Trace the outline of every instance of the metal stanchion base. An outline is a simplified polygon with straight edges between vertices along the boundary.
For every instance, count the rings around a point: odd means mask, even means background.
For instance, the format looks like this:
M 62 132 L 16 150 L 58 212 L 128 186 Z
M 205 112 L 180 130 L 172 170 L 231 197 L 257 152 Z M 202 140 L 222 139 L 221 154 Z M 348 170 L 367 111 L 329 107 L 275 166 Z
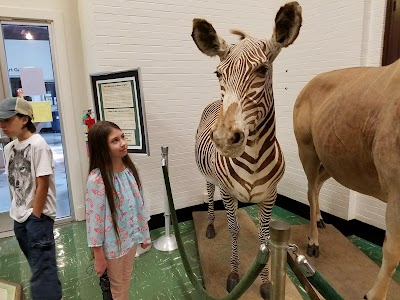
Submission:
M 166 235 L 159 237 L 153 244 L 155 249 L 162 251 L 172 251 L 177 249 L 178 248 L 175 236 L 172 234 L 168 236 Z

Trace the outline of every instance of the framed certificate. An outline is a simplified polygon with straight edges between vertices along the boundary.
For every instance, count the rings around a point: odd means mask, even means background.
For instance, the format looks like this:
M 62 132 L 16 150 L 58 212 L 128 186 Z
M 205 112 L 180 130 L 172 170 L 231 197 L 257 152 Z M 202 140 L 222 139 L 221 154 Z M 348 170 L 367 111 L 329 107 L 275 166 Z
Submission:
M 97 120 L 101 120 L 110 121 L 117 124 L 125 134 L 128 144 L 128 153 L 134 153 L 149 154 L 147 131 L 144 106 L 143 95 L 140 84 L 140 69 L 134 69 L 125 71 L 112 73 L 103 73 L 91 74 L 91 79 Z

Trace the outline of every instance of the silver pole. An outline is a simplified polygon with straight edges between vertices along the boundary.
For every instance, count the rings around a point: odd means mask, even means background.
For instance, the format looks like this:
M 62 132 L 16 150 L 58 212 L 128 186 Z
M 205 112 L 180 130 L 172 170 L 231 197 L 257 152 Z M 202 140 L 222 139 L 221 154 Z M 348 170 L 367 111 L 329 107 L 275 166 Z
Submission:
M 163 251 L 172 251 L 178 248 L 175 236 L 170 233 L 171 220 L 170 215 L 171 215 L 170 211 L 166 191 L 164 188 L 164 206 L 165 228 L 165 234 L 157 239 L 154 243 L 154 247 L 158 250 Z M 162 166 L 167 166 L 168 170 L 168 146 L 161 146 L 161 157 L 162 155 L 161 162 Z
M 270 225 L 270 234 L 271 238 L 269 244 L 271 248 L 271 282 L 272 286 L 271 299 L 274 300 L 284 300 L 285 298 L 286 265 L 288 244 L 290 235 L 290 225 L 285 222 L 279 221 L 273 221 Z

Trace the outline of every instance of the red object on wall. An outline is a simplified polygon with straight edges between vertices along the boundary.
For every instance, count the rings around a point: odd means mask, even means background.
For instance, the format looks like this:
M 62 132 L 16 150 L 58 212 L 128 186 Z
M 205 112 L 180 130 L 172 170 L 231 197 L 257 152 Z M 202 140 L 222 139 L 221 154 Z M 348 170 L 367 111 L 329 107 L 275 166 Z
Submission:
M 84 119 L 84 124 L 86 125 L 88 130 L 89 130 L 91 126 L 95 124 L 95 119 L 93 119 L 90 115 L 86 115 L 88 116 Z

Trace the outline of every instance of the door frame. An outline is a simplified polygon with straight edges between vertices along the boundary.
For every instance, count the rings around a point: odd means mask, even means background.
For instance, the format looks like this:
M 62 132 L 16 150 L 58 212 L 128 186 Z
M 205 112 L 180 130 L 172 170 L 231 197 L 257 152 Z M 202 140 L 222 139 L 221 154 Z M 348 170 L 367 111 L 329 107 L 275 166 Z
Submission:
M 23 23 L 32 23 L 36 24 L 40 23 L 48 25 L 49 31 L 54 78 L 56 84 L 58 103 L 61 124 L 63 129 L 62 133 L 64 152 L 65 165 L 67 174 L 70 199 L 71 217 L 59 220 L 57 223 L 69 222 L 73 220 L 83 220 L 85 217 L 84 198 L 84 193 L 85 189 L 84 184 L 86 178 L 82 169 L 86 164 L 78 147 L 81 143 L 79 140 L 79 134 L 82 126 L 73 120 L 76 120 L 71 86 L 68 58 L 66 51 L 67 45 L 65 34 L 65 29 L 62 12 L 55 10 L 13 8 L 0 6 L 1 16 L 1 21 Z M 4 88 L 5 92 L 10 89 Z M 66 119 L 72 121 L 67 123 Z M 4 85 L 4 80 L 0 84 Z M 70 160 L 67 158 L 74 158 Z
M 382 55 L 382 66 L 386 66 L 386 65 L 390 64 L 389 59 L 389 50 L 391 34 L 391 30 L 393 11 L 393 5 L 395 1 L 396 3 L 396 9 L 400 9 L 400 1 L 398 0 L 387 0 L 386 11 L 385 23 L 384 34 L 383 48 Z M 400 41 L 400 36 L 399 38 L 399 43 Z
M 56 68 L 53 55 L 52 54 L 52 48 L 55 46 L 52 40 L 53 39 L 52 28 L 52 21 L 46 21 L 42 20 L 38 21 L 30 20 L 22 20 L 6 18 L 2 18 L 0 15 L 0 26 L 4 24 L 8 25 L 16 25 L 47 26 L 49 35 L 50 50 L 53 68 L 53 73 L 56 73 L 54 69 Z M 3 92 L 6 98 L 12 97 L 10 86 L 8 73 L 7 64 L 4 66 L 0 66 L 1 71 L 2 85 L 4 89 Z M 0 60 L 6 62 L 6 54 L 5 47 L 0 47 Z M 0 44 L 4 41 L 3 33 L 0 27 Z M 54 77 L 56 88 L 56 92 L 58 96 L 58 92 L 57 87 L 58 83 Z

